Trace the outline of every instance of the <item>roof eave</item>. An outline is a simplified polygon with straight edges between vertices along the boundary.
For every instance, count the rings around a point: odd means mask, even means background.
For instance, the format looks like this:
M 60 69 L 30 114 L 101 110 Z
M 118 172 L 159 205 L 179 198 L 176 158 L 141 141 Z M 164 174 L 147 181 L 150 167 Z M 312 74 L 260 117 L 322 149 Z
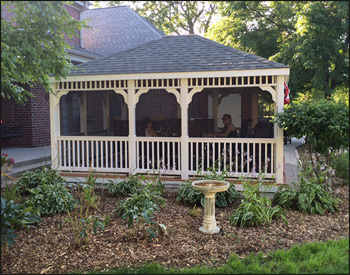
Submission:
M 155 79 L 194 78 L 217 77 L 223 77 L 246 76 L 289 76 L 290 72 L 289 66 L 284 68 L 257 69 L 245 70 L 238 70 L 216 71 L 173 72 L 147 73 L 120 74 L 108 74 L 100 75 L 96 74 L 92 75 L 70 75 L 63 80 L 68 81 L 109 80 L 132 80 L 151 79 Z M 51 76 L 49 80 L 55 82 L 55 77 Z

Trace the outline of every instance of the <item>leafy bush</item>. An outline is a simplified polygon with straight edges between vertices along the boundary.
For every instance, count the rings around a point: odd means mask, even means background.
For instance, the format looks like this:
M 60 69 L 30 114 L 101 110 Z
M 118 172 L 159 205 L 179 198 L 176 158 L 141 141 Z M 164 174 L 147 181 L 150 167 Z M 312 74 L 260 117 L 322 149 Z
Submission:
M 186 184 L 181 184 L 179 188 L 178 195 L 176 200 L 179 201 L 183 200 L 183 201 L 186 205 L 187 203 L 192 205 L 194 204 L 198 204 L 200 203 L 204 208 L 204 195 L 203 193 L 199 191 L 195 191 L 192 186 L 190 182 Z M 218 207 L 225 207 L 229 204 L 235 202 L 240 196 L 235 187 L 234 184 L 230 183 L 230 186 L 228 190 L 224 192 L 217 193 L 215 199 L 215 205 Z
M 38 186 L 44 184 L 50 185 L 56 183 L 63 183 L 65 182 L 63 178 L 59 176 L 58 172 L 56 170 L 46 169 L 48 168 L 44 168 L 34 171 L 28 171 L 24 173 L 21 177 L 18 182 L 18 184 L 23 191 L 25 191 L 28 189 L 36 188 Z
M 303 177 L 301 177 L 300 184 L 299 188 L 288 186 L 280 186 L 278 190 L 275 194 L 273 198 L 273 202 L 278 205 L 284 208 L 298 210 L 303 212 L 307 214 L 324 214 L 328 212 L 335 212 L 338 210 L 337 205 L 340 201 L 340 200 L 332 198 L 330 194 L 324 187 L 309 180 L 307 180 Z
M 131 175 L 130 177 L 118 183 L 114 182 L 111 180 L 108 181 L 108 183 L 103 184 L 103 187 L 108 190 L 109 194 L 112 194 L 119 197 L 124 196 L 128 196 L 136 193 L 138 189 L 142 186 L 142 183 L 138 179 Z
M 61 183 L 58 182 L 50 184 L 41 184 L 36 187 L 37 188 L 27 189 L 30 193 L 28 198 L 42 214 L 52 214 L 57 213 L 66 212 L 66 208 L 70 210 L 74 209 L 74 199 L 72 195 L 68 189 Z M 65 205 L 65 200 L 68 206 Z
M 349 184 L 349 152 L 345 152 L 347 153 L 342 153 L 333 157 L 331 162 L 331 166 L 335 169 L 335 175 L 338 177 L 343 179 L 343 183 L 345 184 Z
M 153 220 L 153 218 L 155 211 L 159 211 L 161 207 L 165 205 L 165 199 L 161 197 L 160 192 L 153 189 L 153 185 L 149 184 L 139 192 L 124 200 L 119 202 L 115 210 L 115 213 L 123 218 L 128 220 L 128 226 L 131 227 L 135 223 L 143 223 L 151 225 L 152 227 L 147 229 L 150 238 L 154 238 L 156 230 L 163 233 L 166 229 L 163 224 L 159 224 L 155 226 L 156 224 Z
M 31 225 L 40 221 L 39 213 L 29 203 L 19 204 L 15 204 L 13 200 L 9 201 L 1 197 L 1 243 L 7 242 L 11 249 L 15 241 L 16 236 L 14 233 L 14 229 L 20 228 L 24 228 L 28 229 L 34 226 Z
M 259 190 L 262 186 L 261 182 L 255 184 L 251 184 L 247 181 L 242 182 L 244 190 L 243 193 L 243 197 L 241 203 L 237 209 L 233 213 L 230 217 L 230 221 L 232 225 L 243 227 L 258 226 L 267 223 L 271 223 L 273 218 L 274 219 L 282 218 L 287 225 L 287 222 L 284 209 L 277 205 L 277 206 L 272 207 L 272 203 L 270 199 L 266 196 L 262 195 Z

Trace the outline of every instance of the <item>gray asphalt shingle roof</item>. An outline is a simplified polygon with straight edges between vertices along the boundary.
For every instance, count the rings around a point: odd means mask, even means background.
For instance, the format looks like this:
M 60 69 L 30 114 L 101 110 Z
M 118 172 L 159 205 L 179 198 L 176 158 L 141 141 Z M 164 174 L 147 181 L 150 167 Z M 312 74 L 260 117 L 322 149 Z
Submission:
M 82 19 L 90 19 L 86 24 L 92 28 L 86 28 L 82 29 L 83 45 L 85 49 L 98 53 L 104 56 L 108 56 L 128 49 L 133 48 L 150 41 L 165 36 L 163 32 L 156 28 L 128 6 L 119 6 L 115 7 L 94 9 L 85 10 L 81 15 Z
M 166 36 L 129 50 L 104 58 L 87 62 L 78 66 L 80 68 L 85 70 L 85 72 L 78 70 L 72 71 L 70 75 L 93 75 L 116 74 L 153 73 L 178 72 L 217 71 L 238 70 L 265 69 L 284 68 L 288 68 L 288 66 L 223 45 L 203 37 L 196 35 L 180 35 L 178 36 Z

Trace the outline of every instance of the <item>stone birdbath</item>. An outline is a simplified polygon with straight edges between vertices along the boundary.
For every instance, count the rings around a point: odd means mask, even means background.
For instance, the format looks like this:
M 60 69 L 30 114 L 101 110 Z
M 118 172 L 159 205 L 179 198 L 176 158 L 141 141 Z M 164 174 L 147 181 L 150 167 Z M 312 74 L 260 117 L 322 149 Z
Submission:
M 198 230 L 206 234 L 214 234 L 219 233 L 220 229 L 216 224 L 215 213 L 215 193 L 227 191 L 230 185 L 229 182 L 224 181 L 220 180 L 199 180 L 192 183 L 193 189 L 202 192 L 204 195 L 204 212 L 203 225 Z

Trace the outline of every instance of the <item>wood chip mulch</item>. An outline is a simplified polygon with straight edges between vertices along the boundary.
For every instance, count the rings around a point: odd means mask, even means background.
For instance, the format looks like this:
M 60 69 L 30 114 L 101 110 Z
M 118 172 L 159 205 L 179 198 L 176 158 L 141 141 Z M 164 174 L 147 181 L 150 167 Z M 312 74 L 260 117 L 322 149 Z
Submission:
M 195 266 L 204 266 L 217 267 L 227 262 L 231 253 L 235 253 L 242 258 L 252 253 L 261 251 L 265 254 L 276 249 L 287 249 L 293 245 L 312 242 L 341 239 L 349 236 L 349 186 L 339 185 L 334 187 L 334 196 L 343 199 L 339 210 L 336 214 L 316 215 L 307 215 L 297 211 L 287 211 L 288 226 L 281 220 L 274 221 L 269 225 L 263 227 L 241 228 L 232 226 L 229 221 L 230 216 L 238 204 L 225 208 L 216 208 L 216 217 L 217 223 L 221 230 L 219 234 L 211 235 L 205 235 L 198 230 L 202 223 L 202 217 L 195 217 L 188 214 L 192 207 L 176 202 L 176 193 L 169 191 L 164 192 L 168 203 L 156 216 L 156 221 L 165 225 L 167 229 L 167 235 L 159 236 L 151 241 L 144 235 L 145 227 L 128 228 L 126 221 L 113 216 L 110 222 L 103 231 L 99 231 L 96 235 L 92 234 L 88 244 L 79 248 L 75 246 L 71 229 L 65 220 L 66 214 L 47 216 L 33 229 L 17 231 L 18 236 L 13 249 L 1 249 L 1 274 L 40 274 L 86 272 L 93 270 L 105 270 L 117 267 L 139 267 L 146 263 L 156 262 L 164 266 L 180 268 Z M 104 194 L 99 209 L 95 214 L 102 216 L 112 212 L 119 199 Z

